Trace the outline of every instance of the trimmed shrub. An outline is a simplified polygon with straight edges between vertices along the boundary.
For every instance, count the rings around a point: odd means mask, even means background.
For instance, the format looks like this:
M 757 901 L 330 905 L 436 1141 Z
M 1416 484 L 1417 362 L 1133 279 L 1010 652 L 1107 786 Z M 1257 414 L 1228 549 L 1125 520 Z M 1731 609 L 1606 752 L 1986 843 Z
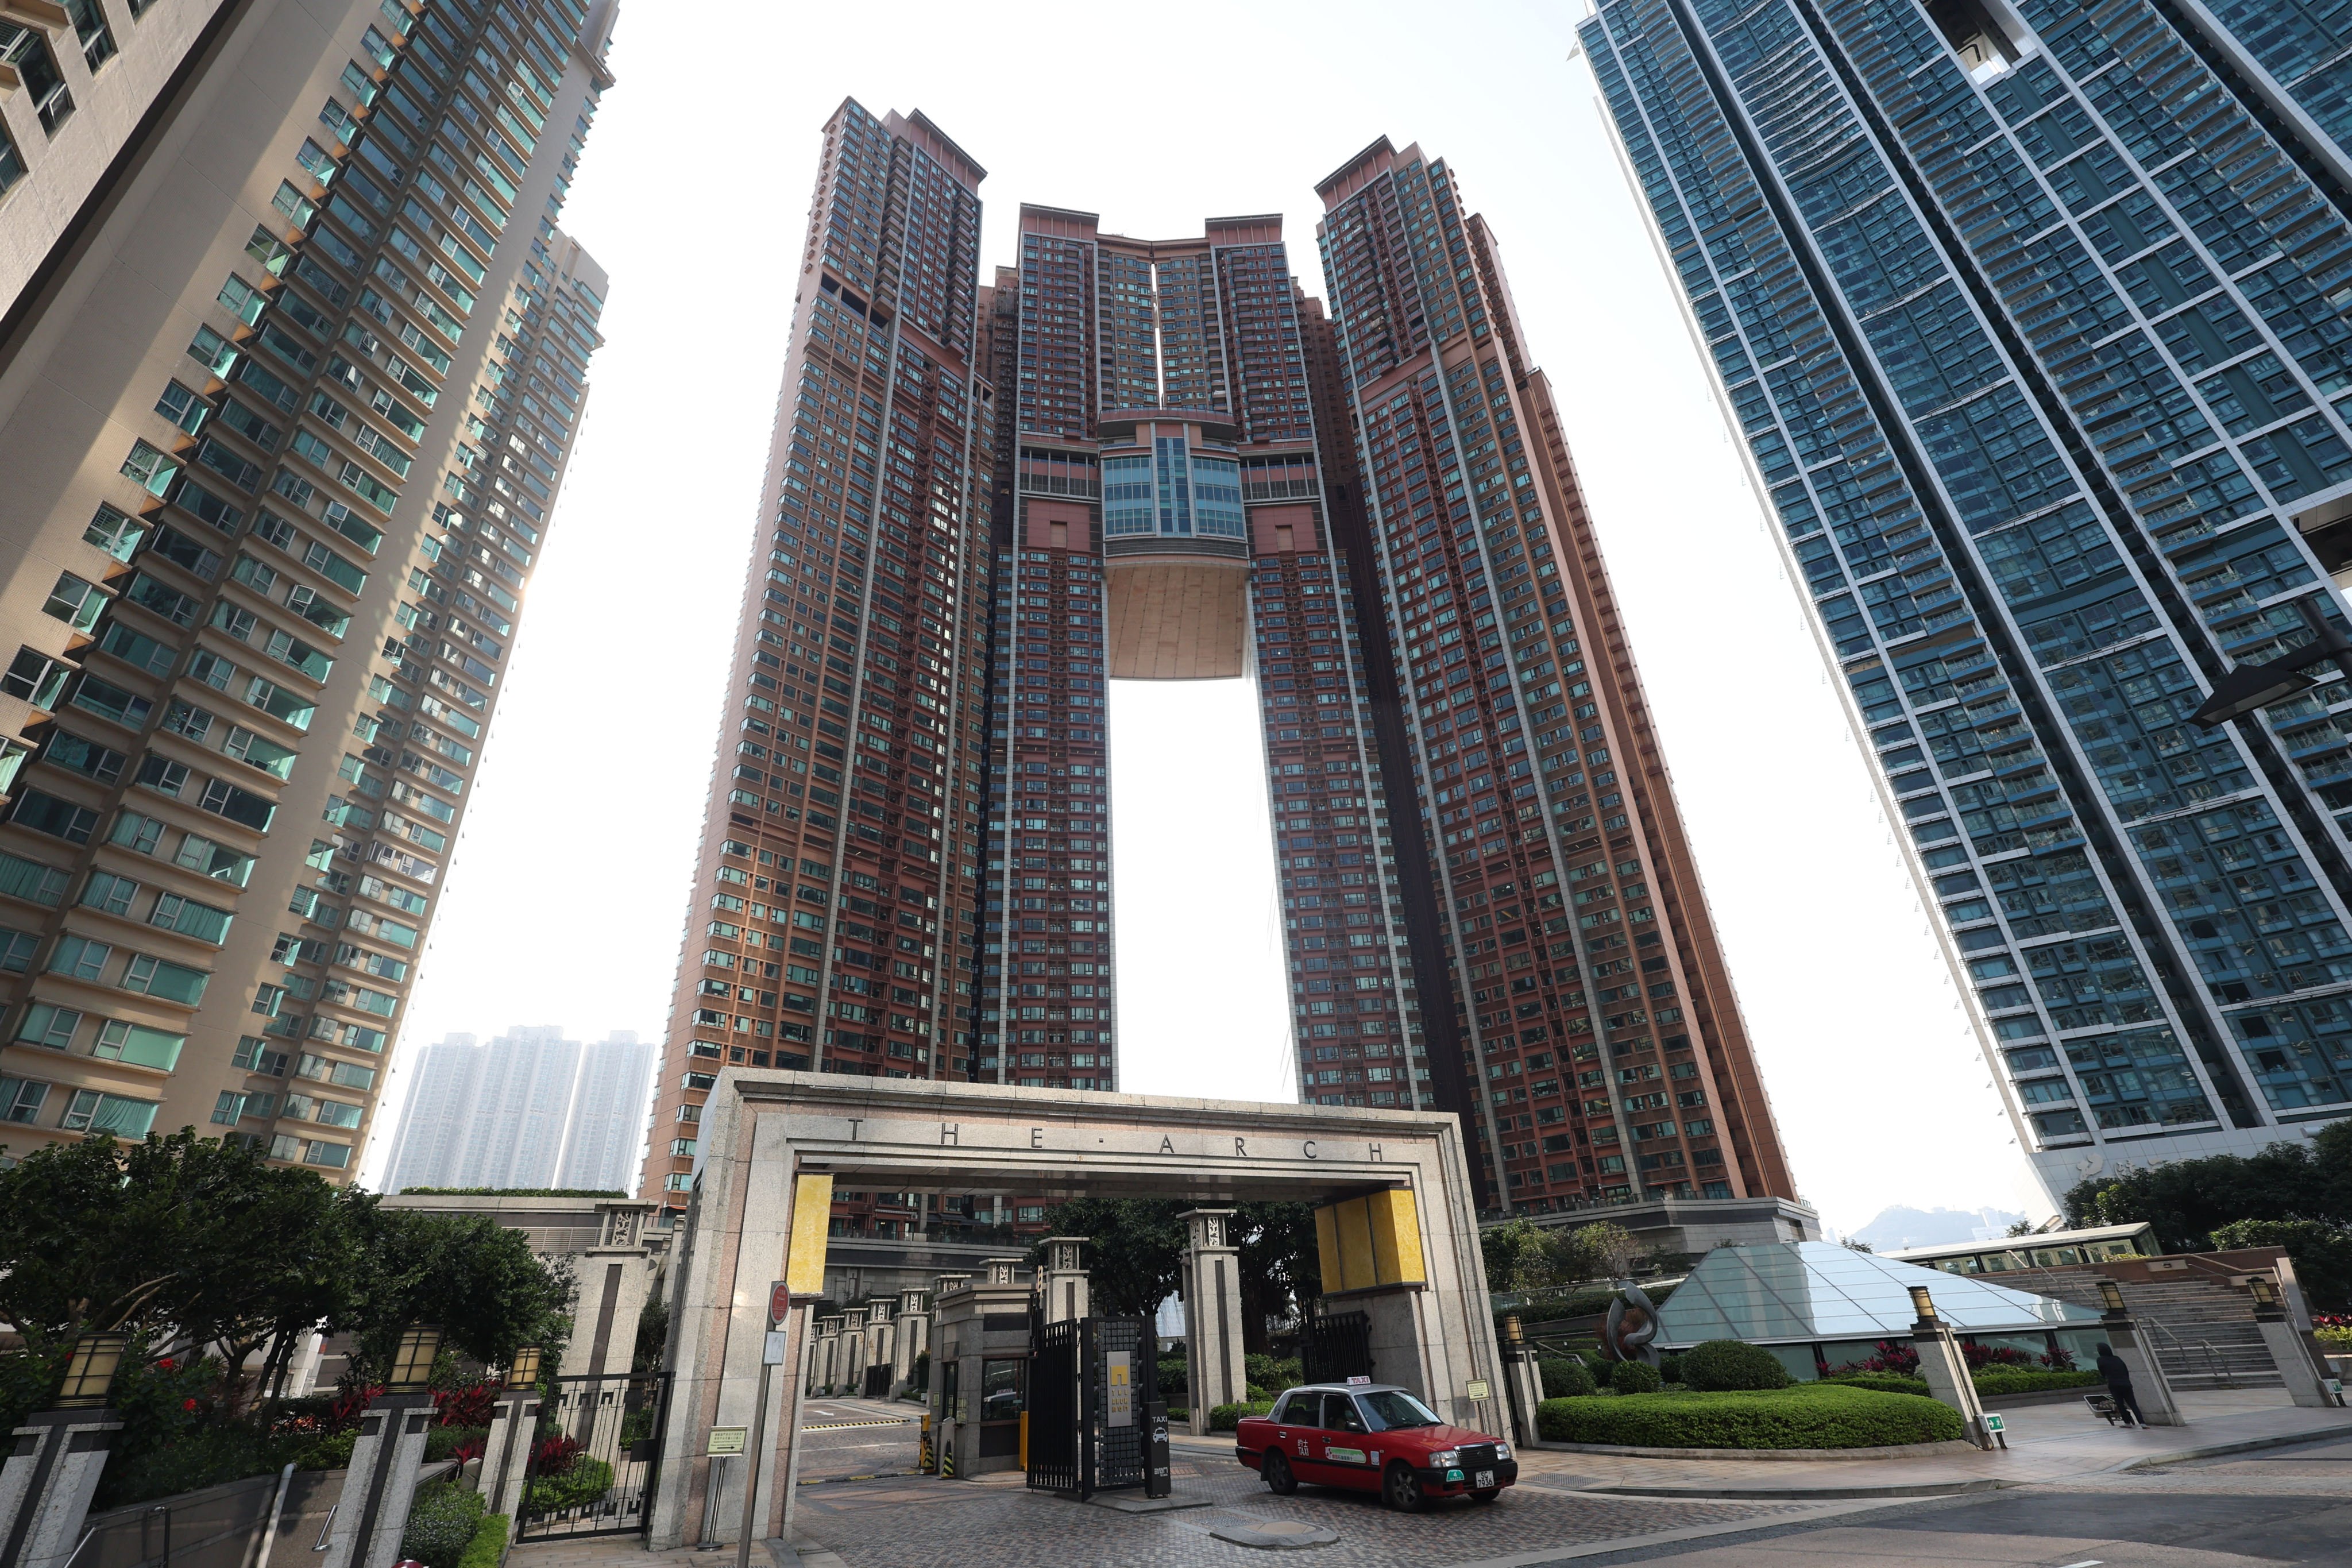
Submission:
M 1239 1420 L 1244 1416 L 1267 1415 L 1272 1409 L 1272 1402 L 1268 1400 L 1242 1404 L 1228 1404 L 1213 1406 L 1209 1414 L 1209 1426 L 1212 1431 L 1234 1431 Z
M 1189 1363 L 1182 1354 L 1160 1357 L 1157 1363 L 1158 1387 L 1163 1400 L 1180 1399 L 1187 1395 L 1189 1388 Z
M 1544 1397 L 1549 1398 L 1589 1395 L 1595 1392 L 1596 1384 L 1590 1371 L 1581 1361 L 1574 1358 L 1559 1357 L 1539 1359 L 1538 1368 Z
M 1889 1373 L 1843 1373 L 1822 1379 L 1817 1386 L 1838 1385 L 1864 1388 L 1875 1391 L 1933 1397 L 1925 1379 L 1906 1374 Z
M 1654 1394 L 1660 1390 L 1663 1380 L 1657 1369 L 1645 1362 L 1627 1361 L 1613 1363 L 1610 1368 L 1609 1382 L 1612 1390 L 1621 1394 L 1637 1395 Z
M 431 1568 L 459 1568 L 460 1560 L 467 1554 L 483 1519 L 484 1501 L 480 1494 L 448 1482 L 434 1482 L 417 1491 L 401 1543 L 401 1557 L 420 1562 Z
M 1787 1388 L 1792 1381 L 1782 1362 L 1763 1348 L 1736 1341 L 1708 1341 L 1683 1353 L 1680 1359 L 1681 1380 L 1695 1392 L 1757 1391 Z
M 1667 1384 L 1679 1384 L 1686 1382 L 1683 1370 L 1683 1356 L 1679 1353 L 1663 1353 L 1656 1366 L 1664 1383 Z
M 1546 1400 L 1538 1409 L 1538 1431 L 1546 1440 L 1642 1447 L 1710 1448 L 1843 1448 L 1956 1440 L 1963 1436 L 1959 1416 L 1939 1403 L 1849 1386 L 1812 1384 L 1769 1391 L 1666 1394 L 1604 1398 Z
M 2010 1394 L 2095 1386 L 2103 1384 L 2103 1377 L 2095 1371 L 2053 1371 L 1997 1365 L 1976 1371 L 1970 1375 L 1979 1395 Z
M 356 1429 L 321 1436 L 301 1450 L 295 1461 L 302 1470 L 334 1470 L 348 1468 L 357 1435 Z
M 604 1498 L 613 1486 L 615 1475 L 610 1463 L 582 1453 L 561 1473 L 545 1476 L 530 1485 L 525 1509 L 532 1514 L 550 1514 L 593 1503 Z
M 507 1548 L 510 1521 L 507 1515 L 488 1515 L 481 1519 L 474 1535 L 456 1568 L 499 1568 Z

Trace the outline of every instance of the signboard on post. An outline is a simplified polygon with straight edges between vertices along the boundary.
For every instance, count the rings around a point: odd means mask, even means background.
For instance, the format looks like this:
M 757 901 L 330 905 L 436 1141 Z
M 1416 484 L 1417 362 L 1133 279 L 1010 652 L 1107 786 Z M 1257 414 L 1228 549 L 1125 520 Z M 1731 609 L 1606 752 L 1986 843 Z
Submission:
M 1108 1352 L 1105 1355 L 1107 1383 L 1106 1426 L 1110 1428 L 1128 1428 L 1134 1425 L 1133 1388 L 1131 1379 L 1132 1355 L 1128 1352 Z
M 746 1427 L 739 1426 L 717 1426 L 710 1429 L 706 1452 L 709 1457 L 740 1456 L 744 1453 L 746 1445 Z
M 790 1316 L 791 1301 L 790 1282 L 785 1279 L 772 1282 L 769 1302 L 769 1325 L 772 1329 L 782 1327 Z
M 1489 1381 L 1485 1379 L 1474 1379 L 1467 1382 L 1466 1397 L 1473 1401 L 1484 1401 L 1491 1398 L 1491 1386 Z

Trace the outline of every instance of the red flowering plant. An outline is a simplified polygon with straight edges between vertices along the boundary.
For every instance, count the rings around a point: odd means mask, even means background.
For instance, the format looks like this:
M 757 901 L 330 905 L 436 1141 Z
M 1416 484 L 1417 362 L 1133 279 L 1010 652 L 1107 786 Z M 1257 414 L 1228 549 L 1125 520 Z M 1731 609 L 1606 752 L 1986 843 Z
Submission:
M 583 1448 L 577 1439 L 566 1435 L 541 1437 L 534 1445 L 530 1462 L 531 1474 L 543 1479 L 567 1473 L 578 1461 Z
M 1916 1350 L 1907 1344 L 1890 1340 L 1882 1340 L 1875 1344 L 1875 1353 L 1858 1362 L 1847 1362 L 1835 1369 L 1838 1373 L 1891 1373 L 1917 1376 L 1920 1359 Z
M 490 1425 L 499 1387 L 497 1380 L 486 1378 L 472 1384 L 432 1391 L 438 1426 L 483 1429 Z
M 2013 1347 L 1990 1347 L 1970 1342 L 1962 1343 L 1962 1350 L 1966 1363 L 1971 1372 L 1995 1366 L 2031 1367 L 2034 1359 L 2026 1352 Z

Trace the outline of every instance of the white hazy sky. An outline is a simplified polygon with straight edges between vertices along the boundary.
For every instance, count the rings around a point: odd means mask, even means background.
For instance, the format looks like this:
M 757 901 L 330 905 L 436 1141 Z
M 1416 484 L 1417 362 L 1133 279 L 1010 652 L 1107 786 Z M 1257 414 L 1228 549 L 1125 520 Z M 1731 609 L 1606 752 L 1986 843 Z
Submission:
M 982 278 L 1011 255 L 1011 217 L 1022 200 L 1100 212 L 1106 229 L 1147 237 L 1195 235 L 1207 216 L 1282 212 L 1301 281 L 1320 296 L 1314 184 L 1380 134 L 1449 159 L 1497 235 L 1532 353 L 1553 380 L 1801 1190 L 1837 1229 L 1858 1227 L 1886 1204 L 2047 1208 L 2033 1190 L 1852 736 L 1602 124 L 1567 6 L 1555 0 L 1479 0 L 1446 6 L 1202 0 L 1181 19 L 1094 5 L 701 5 L 691 24 L 646 0 L 624 0 L 608 93 L 563 220 L 613 275 L 590 402 L 394 1064 L 388 1104 L 405 1097 L 404 1062 L 442 1032 L 562 1022 L 583 1037 L 664 1028 L 689 888 L 824 121 L 845 94 L 876 111 L 923 110 L 988 170 Z M 1292 1098 L 1273 871 L 1251 698 L 1239 681 L 1111 688 L 1122 1076 L 1132 1090 Z M 367 1165 L 384 1169 L 387 1116 Z

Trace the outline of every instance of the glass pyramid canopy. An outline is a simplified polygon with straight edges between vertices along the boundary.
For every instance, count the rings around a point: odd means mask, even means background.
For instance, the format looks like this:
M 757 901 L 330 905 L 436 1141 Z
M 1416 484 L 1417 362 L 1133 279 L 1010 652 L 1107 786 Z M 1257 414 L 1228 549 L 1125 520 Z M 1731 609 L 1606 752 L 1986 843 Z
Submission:
M 1753 1343 L 1908 1338 L 1916 1315 L 1908 1290 L 1914 1285 L 1928 1286 L 1940 1318 L 1957 1331 L 1977 1334 L 2097 1326 L 2102 1316 L 2092 1309 L 1822 1242 L 1719 1247 L 1707 1254 L 1659 1310 L 1658 1348 L 1671 1350 L 1726 1338 Z

